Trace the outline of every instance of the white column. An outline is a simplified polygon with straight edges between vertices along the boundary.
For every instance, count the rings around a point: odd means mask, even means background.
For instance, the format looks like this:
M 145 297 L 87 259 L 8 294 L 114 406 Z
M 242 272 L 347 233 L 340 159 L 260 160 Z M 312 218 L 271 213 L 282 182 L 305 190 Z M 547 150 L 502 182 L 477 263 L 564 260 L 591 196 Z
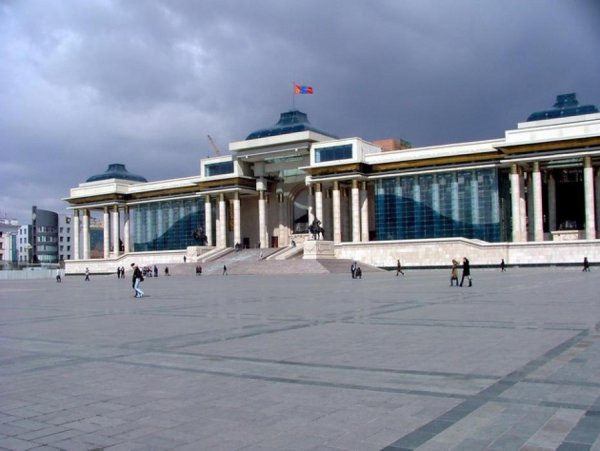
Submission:
M 334 243 L 341 243 L 341 214 L 340 195 L 339 182 L 334 180 L 333 185 L 332 194 L 332 198 L 333 232 L 333 239 Z
M 512 242 L 518 242 L 522 241 L 520 232 L 521 228 L 521 220 L 520 216 L 521 208 L 520 204 L 521 198 L 520 188 L 521 188 L 520 176 L 518 168 L 514 163 L 511 166 L 510 180 L 511 190 L 511 200 L 512 222 Z
M 123 239 L 124 247 L 124 252 L 127 253 L 131 252 L 131 247 L 130 240 L 131 236 L 130 229 L 130 211 L 128 206 L 125 206 L 123 211 L 124 215 L 123 235 L 124 235 Z
M 236 191 L 232 202 L 233 206 L 233 223 L 234 231 L 233 229 L 234 237 L 234 245 L 237 244 L 242 245 L 241 234 L 241 208 L 239 192 Z
M 278 211 L 278 246 L 283 247 L 287 246 L 287 234 L 285 216 L 285 210 L 284 195 L 281 190 L 277 193 Z
M 104 207 L 103 216 L 103 258 L 107 260 L 110 256 L 110 218 L 109 214 L 108 207 Z
M 120 252 L 120 229 L 119 206 L 115 205 L 112 212 L 112 219 L 111 223 L 112 227 L 113 252 L 113 255 L 115 258 L 119 256 Z
M 226 232 L 227 228 L 226 209 L 225 195 L 222 192 L 219 196 L 219 204 L 218 202 L 219 210 L 219 234 L 218 232 L 219 241 L 218 246 L 221 248 L 227 247 L 227 236 Z
M 314 220 L 315 216 L 314 209 L 314 189 L 312 184 L 309 184 L 308 187 L 308 197 L 307 195 L 308 201 L 308 225 L 312 224 Z
M 591 157 L 584 157 L 584 167 L 583 171 L 584 179 L 584 190 L 585 212 L 585 239 L 592 240 L 596 239 L 595 209 L 594 192 L 594 172 L 592 164 Z
M 361 211 L 361 242 L 369 242 L 369 213 L 368 194 L 366 180 L 361 183 L 360 199 Z
M 320 221 L 323 228 L 326 224 L 325 218 L 323 216 L 323 206 L 322 185 L 318 182 L 315 186 L 315 217 Z
M 520 172 L 520 179 L 519 177 L 520 185 L 520 201 L 519 205 L 520 209 L 520 229 L 519 233 L 522 241 L 528 241 L 527 224 L 527 203 L 525 185 L 525 178 L 523 172 Z
M 352 242 L 360 242 L 360 218 L 359 195 L 358 180 L 354 179 L 352 181 L 351 195 L 352 209 L 351 207 L 352 221 Z
M 73 251 L 72 249 L 73 260 L 78 260 L 81 258 L 80 247 L 80 229 L 79 210 L 75 209 L 73 212 L 73 226 L 72 230 L 73 242 Z
M 206 195 L 205 198 L 205 232 L 207 240 L 206 245 L 209 246 L 213 246 L 212 235 L 213 235 L 212 230 L 212 210 L 211 199 L 209 195 Z
M 534 162 L 533 165 L 532 179 L 533 197 L 533 237 L 534 241 L 544 241 L 543 222 L 542 188 L 541 172 L 540 171 L 539 162 Z
M 90 222 L 90 212 L 87 208 L 83 210 L 83 231 L 82 235 L 83 247 L 83 259 L 90 259 L 90 232 L 89 228 Z
M 547 194 L 548 192 L 548 209 L 549 231 L 551 232 L 557 229 L 556 201 L 556 184 L 554 176 L 552 172 L 549 172 L 548 175 Z
M 600 218 L 600 169 L 599 169 L 595 178 L 595 210 L 596 218 Z M 597 235 L 600 234 L 600 221 L 598 221 L 596 225 L 597 225 L 596 231 Z
M 266 210 L 265 191 L 260 189 L 259 194 L 258 206 L 259 208 L 259 232 L 260 248 L 267 248 L 266 237 L 267 232 L 266 227 Z

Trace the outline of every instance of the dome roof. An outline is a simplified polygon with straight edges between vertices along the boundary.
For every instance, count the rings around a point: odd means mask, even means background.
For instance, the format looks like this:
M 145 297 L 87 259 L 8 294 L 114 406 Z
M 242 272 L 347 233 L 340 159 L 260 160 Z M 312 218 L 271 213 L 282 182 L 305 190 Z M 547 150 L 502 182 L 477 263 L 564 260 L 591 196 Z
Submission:
M 579 106 L 579 102 L 576 98 L 576 93 L 571 93 L 567 94 L 558 95 L 555 103 L 552 109 L 532 113 L 528 118 L 527 121 L 534 121 L 580 115 L 598 113 L 598 108 L 594 105 L 589 105 Z
M 86 182 L 92 182 L 110 179 L 116 179 L 133 181 L 138 182 L 147 182 L 147 180 L 142 176 L 130 173 L 126 168 L 124 164 L 109 164 L 108 169 L 104 173 L 92 176 L 87 179 Z
M 287 112 L 281 113 L 279 121 L 272 127 L 258 130 L 251 133 L 245 139 L 249 140 L 292 133 L 304 131 L 311 131 L 328 136 L 335 137 L 312 126 L 308 120 L 307 114 L 298 110 L 291 110 Z

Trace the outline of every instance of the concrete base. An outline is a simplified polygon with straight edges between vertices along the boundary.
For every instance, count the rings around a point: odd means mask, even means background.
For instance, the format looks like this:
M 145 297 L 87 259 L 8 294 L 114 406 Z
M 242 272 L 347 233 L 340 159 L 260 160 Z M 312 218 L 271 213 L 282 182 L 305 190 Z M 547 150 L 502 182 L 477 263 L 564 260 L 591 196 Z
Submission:
M 332 241 L 318 240 L 308 240 L 304 242 L 304 252 L 303 259 L 335 259 L 336 257 L 334 248 L 334 244 Z
M 445 239 L 411 240 L 359 243 L 342 243 L 335 246 L 335 258 L 356 260 L 380 267 L 395 267 L 398 259 L 403 266 L 420 267 L 449 267 L 453 258 L 462 261 L 462 257 L 468 257 L 472 265 L 488 266 L 498 265 L 503 258 L 506 265 L 550 265 L 583 263 L 584 256 L 592 263 L 600 262 L 600 240 L 549 241 L 512 243 L 491 243 L 478 240 L 471 240 L 460 238 Z

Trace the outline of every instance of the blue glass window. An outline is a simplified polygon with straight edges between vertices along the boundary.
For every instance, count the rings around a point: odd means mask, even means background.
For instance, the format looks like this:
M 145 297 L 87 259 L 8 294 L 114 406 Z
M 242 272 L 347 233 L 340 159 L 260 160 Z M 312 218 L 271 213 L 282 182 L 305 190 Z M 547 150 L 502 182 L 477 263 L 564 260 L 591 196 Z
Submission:
M 420 175 L 382 179 L 376 181 L 375 192 L 376 240 L 389 240 L 460 237 L 496 242 L 500 241 L 500 221 L 498 179 L 496 169 L 480 169 L 448 173 Z
M 233 161 L 224 161 L 226 162 L 213 163 L 205 165 L 205 176 L 214 176 L 226 174 L 230 174 L 234 172 Z
M 342 145 L 329 147 L 319 148 L 315 149 L 315 162 L 319 163 L 338 160 L 351 159 L 352 157 L 352 151 L 353 147 L 351 143 L 346 145 Z
M 205 222 L 204 215 L 204 200 L 197 199 L 185 199 L 166 201 L 137 205 L 132 207 L 134 224 L 133 237 L 134 251 L 156 251 L 184 249 L 188 246 L 200 245 L 197 238 L 199 229 L 204 229 Z

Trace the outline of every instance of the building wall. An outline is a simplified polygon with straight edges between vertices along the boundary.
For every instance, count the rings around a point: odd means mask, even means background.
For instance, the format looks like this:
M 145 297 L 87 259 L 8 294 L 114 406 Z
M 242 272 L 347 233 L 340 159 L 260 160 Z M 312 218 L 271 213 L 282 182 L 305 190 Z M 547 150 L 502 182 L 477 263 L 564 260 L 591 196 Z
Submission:
M 556 242 L 488 243 L 460 238 L 451 238 L 447 239 L 413 240 L 360 243 L 343 243 L 335 246 L 336 258 L 351 259 L 382 267 L 395 267 L 398 259 L 404 267 L 450 267 L 452 259 L 462 260 L 465 255 L 474 266 L 497 266 L 503 258 L 508 265 L 547 265 L 578 264 L 583 262 L 583 258 L 587 257 L 590 262 L 600 262 L 600 240 L 591 241 L 587 240 Z

